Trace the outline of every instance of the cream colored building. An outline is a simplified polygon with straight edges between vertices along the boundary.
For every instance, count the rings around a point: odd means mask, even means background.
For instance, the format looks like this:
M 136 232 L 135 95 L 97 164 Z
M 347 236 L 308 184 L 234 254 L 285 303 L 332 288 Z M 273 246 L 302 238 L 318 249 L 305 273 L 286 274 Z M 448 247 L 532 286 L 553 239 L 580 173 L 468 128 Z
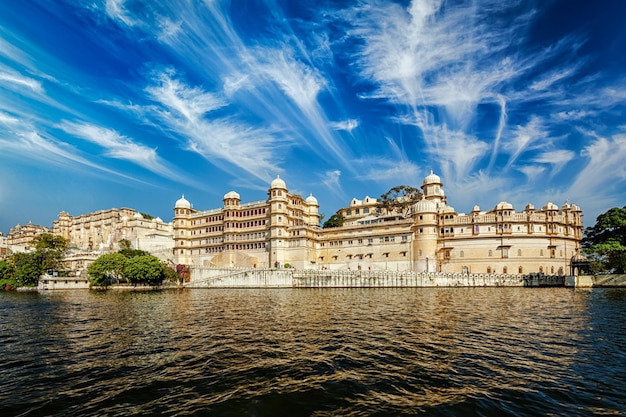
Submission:
M 73 216 L 63 211 L 59 213 L 58 219 L 54 221 L 52 233 L 65 238 L 70 242 L 70 248 L 79 251 L 109 252 L 118 250 L 120 241 L 127 240 L 131 242 L 131 247 L 135 249 L 144 250 L 164 260 L 172 258 L 173 238 L 172 223 L 165 223 L 159 218 L 145 219 L 142 214 L 133 209 L 127 208 L 112 208 L 77 216 Z
M 318 202 L 312 195 L 306 198 L 288 192 L 285 182 L 277 177 L 270 185 L 267 200 L 243 204 L 235 191 L 225 194 L 223 207 L 206 211 L 197 210 L 183 197 L 175 203 L 174 231 L 176 263 L 205 266 L 274 267 L 290 266 L 301 269 L 385 270 L 404 271 L 515 274 L 544 273 L 548 275 L 570 275 L 571 259 L 577 254 L 582 236 L 582 211 L 577 205 L 565 203 L 561 208 L 550 202 L 538 210 L 530 204 L 518 213 L 509 203 L 501 202 L 485 212 L 476 205 L 469 214 L 460 213 L 448 205 L 440 178 L 431 172 L 424 180 L 422 186 L 423 198 L 411 207 L 408 213 L 387 213 L 379 208 L 376 198 L 353 199 L 348 206 L 337 211 L 346 219 L 342 227 L 323 229 L 319 227 Z
M 28 251 L 34 249 L 31 244 L 32 240 L 38 235 L 53 232 L 47 227 L 33 224 L 31 221 L 28 224 L 24 225 L 17 224 L 15 227 L 11 228 L 7 237 L 7 245 L 15 251 Z

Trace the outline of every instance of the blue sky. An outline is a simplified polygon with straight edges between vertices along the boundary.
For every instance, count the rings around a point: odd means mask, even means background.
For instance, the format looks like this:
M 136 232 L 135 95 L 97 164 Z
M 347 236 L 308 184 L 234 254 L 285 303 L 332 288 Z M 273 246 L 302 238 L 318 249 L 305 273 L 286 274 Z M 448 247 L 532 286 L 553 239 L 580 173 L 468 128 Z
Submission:
M 540 207 L 550 201 L 560 205 L 568 200 L 582 206 L 587 227 L 608 208 L 626 205 L 626 2 L 616 1 L 373 1 L 55 0 L 0 1 L 0 233 L 27 222 L 50 226 L 62 209 L 74 215 L 115 207 L 129 207 L 171 221 L 174 203 L 183 192 L 198 210 L 220 207 L 224 193 L 235 189 L 245 202 L 265 199 L 270 181 L 279 173 L 292 192 L 316 196 L 326 218 L 355 198 L 377 197 L 395 185 L 418 186 L 431 169 L 441 176 L 450 204 L 459 212 L 470 212 L 475 203 L 486 211 L 504 199 L 521 211 L 528 202 Z

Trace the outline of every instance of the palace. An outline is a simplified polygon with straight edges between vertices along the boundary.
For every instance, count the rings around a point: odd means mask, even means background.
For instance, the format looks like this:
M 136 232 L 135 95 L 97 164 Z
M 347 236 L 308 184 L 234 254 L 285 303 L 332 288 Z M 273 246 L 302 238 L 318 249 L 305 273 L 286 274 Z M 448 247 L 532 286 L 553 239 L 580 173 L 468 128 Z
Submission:
M 173 238 L 172 223 L 165 223 L 159 218 L 146 217 L 132 208 L 111 208 L 77 216 L 73 216 L 64 211 L 59 212 L 58 220 L 54 220 L 52 228 L 32 224 L 31 222 L 24 226 L 18 225 L 11 229 L 9 235 L 1 240 L 6 242 L 6 248 L 0 251 L 0 255 L 16 251 L 20 252 L 33 250 L 32 243 L 33 238 L 44 233 L 50 233 L 67 239 L 69 243 L 70 254 L 67 258 L 68 262 L 75 258 L 80 260 L 71 262 L 72 269 L 76 269 L 74 264 L 82 265 L 84 257 L 85 265 L 94 259 L 100 254 L 118 250 L 120 241 L 128 240 L 133 248 L 147 251 L 163 260 L 172 260 Z
M 292 267 L 300 269 L 361 270 L 389 270 L 400 271 L 517 274 L 542 273 L 549 275 L 566 275 L 571 273 L 573 257 L 577 256 L 582 235 L 582 211 L 577 205 L 566 203 L 560 208 L 550 202 L 538 210 L 530 203 L 519 213 L 508 202 L 500 202 L 491 210 L 483 211 L 476 205 L 469 214 L 460 213 L 448 205 L 440 177 L 432 173 L 424 178 L 422 186 L 422 199 L 416 202 L 405 212 L 383 209 L 376 198 L 353 199 L 348 206 L 337 211 L 345 220 L 341 227 L 321 228 L 318 201 L 311 195 L 305 199 L 289 192 L 284 181 L 278 177 L 271 182 L 267 200 L 242 204 L 238 193 L 230 191 L 223 198 L 223 207 L 205 211 L 196 210 L 184 196 L 175 203 L 173 227 L 174 237 L 174 253 L 177 263 L 200 266 L 269 267 Z

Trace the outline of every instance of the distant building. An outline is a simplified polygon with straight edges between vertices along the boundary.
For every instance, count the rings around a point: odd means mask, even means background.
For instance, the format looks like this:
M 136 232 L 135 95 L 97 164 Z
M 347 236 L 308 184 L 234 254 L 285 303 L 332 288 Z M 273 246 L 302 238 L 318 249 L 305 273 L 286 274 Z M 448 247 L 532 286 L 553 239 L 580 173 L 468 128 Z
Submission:
M 8 242 L 8 238 L 5 236 L 0 232 L 0 259 L 2 259 L 8 256 L 13 252 L 9 250 Z
M 348 206 L 337 211 L 346 219 L 342 227 L 321 229 L 319 225 L 318 202 L 312 195 L 306 198 L 289 193 L 284 181 L 278 177 L 269 185 L 268 200 L 242 204 L 238 193 L 231 191 L 224 196 L 223 207 L 205 211 L 197 210 L 183 197 L 175 203 L 173 225 L 176 263 L 213 266 L 281 267 L 327 269 L 410 270 L 420 272 L 492 273 L 513 274 L 544 273 L 548 275 L 570 274 L 571 260 L 578 252 L 582 235 L 582 211 L 577 205 L 566 203 L 560 208 L 549 202 L 539 210 L 529 203 L 522 212 L 516 212 L 511 204 L 502 201 L 486 212 L 475 206 L 469 214 L 459 213 L 447 203 L 440 177 L 432 173 L 424 179 L 422 186 L 423 198 L 411 206 L 407 213 L 386 213 L 374 198 L 353 199 Z
M 133 209 L 127 208 L 111 208 L 77 216 L 73 216 L 63 211 L 59 213 L 58 219 L 54 221 L 52 233 L 65 238 L 70 242 L 70 248 L 77 251 L 109 252 L 119 250 L 119 245 L 122 240 L 129 240 L 132 248 L 146 251 L 165 260 L 172 258 L 173 238 L 172 224 L 163 222 L 160 218 L 146 218 L 140 213 Z
M 29 223 L 23 226 L 19 224 L 12 228 L 11 228 L 7 237 L 7 243 L 9 247 L 13 247 L 17 251 L 26 251 L 34 249 L 31 245 L 32 240 L 37 236 L 46 233 L 52 233 L 51 229 L 45 226 L 35 225 L 29 221 Z

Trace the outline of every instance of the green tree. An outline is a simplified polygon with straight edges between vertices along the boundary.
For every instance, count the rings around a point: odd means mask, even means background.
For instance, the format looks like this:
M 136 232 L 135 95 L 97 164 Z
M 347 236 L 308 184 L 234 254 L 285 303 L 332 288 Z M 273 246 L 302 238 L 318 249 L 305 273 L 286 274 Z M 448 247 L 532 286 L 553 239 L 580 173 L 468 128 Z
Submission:
M 129 249 L 131 249 L 131 241 L 127 239 L 121 239 L 119 242 L 119 244 L 120 250 Z
M 32 254 L 39 269 L 42 274 L 49 270 L 54 270 L 58 269 L 66 254 L 69 242 L 65 238 L 47 233 L 43 233 L 33 238 L 31 242 L 35 248 L 35 252 Z
M 122 248 L 117 252 L 123 255 L 128 259 L 141 256 L 150 256 L 150 253 L 146 251 L 130 248 Z
M 165 276 L 165 273 L 163 265 L 159 259 L 151 255 L 145 256 L 138 256 L 127 260 L 124 269 L 124 275 L 132 285 L 140 284 L 159 285 L 163 280 Z
M 15 268 L 13 264 L 10 260 L 6 259 L 2 259 L 0 262 L 0 290 L 7 290 L 16 288 L 18 285 L 15 276 Z
M 122 253 L 112 253 L 110 254 L 106 254 L 101 256 L 88 266 L 87 270 L 92 283 L 92 285 L 105 287 L 109 285 L 111 278 L 122 279 L 127 259 Z
M 598 217 L 594 226 L 586 228 L 582 244 L 585 253 L 604 271 L 622 274 L 626 273 L 626 206 L 622 208 L 612 208 Z
M 345 219 L 340 213 L 335 213 L 325 222 L 324 223 L 322 227 L 324 228 L 328 228 L 339 227 L 343 226 Z
M 15 267 L 15 273 L 14 275 L 17 285 L 21 287 L 26 286 L 34 286 L 38 285 L 40 275 L 44 273 L 41 254 L 36 251 L 31 253 L 16 253 L 12 256 L 12 260 Z
M 388 191 L 380 196 L 377 207 L 389 214 L 398 213 L 406 215 L 411 206 L 421 199 L 422 193 L 420 190 L 414 187 L 404 185 L 400 185 L 392 188 Z

